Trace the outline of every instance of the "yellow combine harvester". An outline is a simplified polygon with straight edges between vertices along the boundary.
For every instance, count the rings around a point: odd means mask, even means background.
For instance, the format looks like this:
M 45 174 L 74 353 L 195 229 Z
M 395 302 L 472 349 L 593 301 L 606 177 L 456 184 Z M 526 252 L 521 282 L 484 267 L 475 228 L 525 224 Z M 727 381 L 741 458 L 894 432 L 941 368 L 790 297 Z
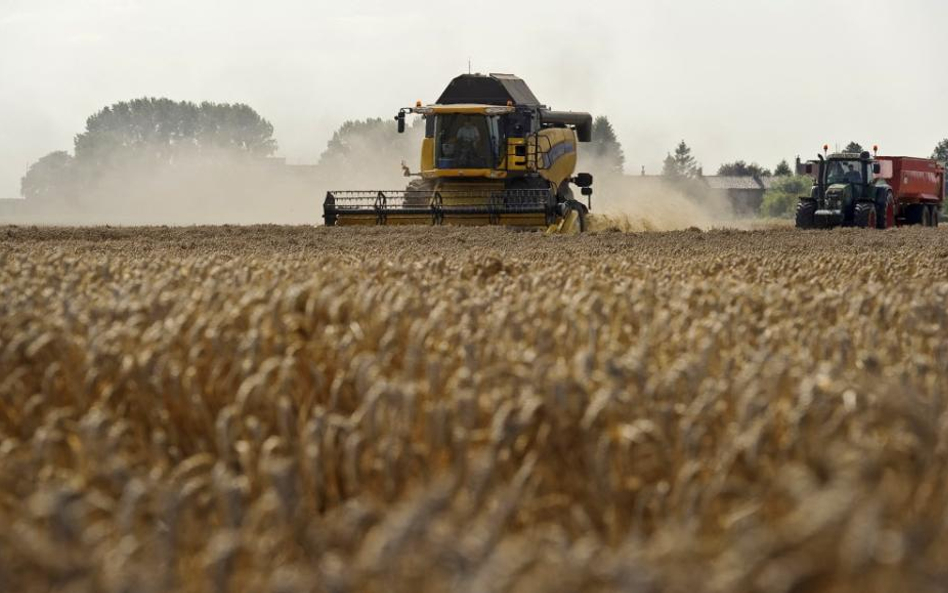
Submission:
M 588 113 L 552 111 L 540 103 L 522 79 L 506 74 L 465 74 L 453 79 L 435 104 L 401 109 L 396 117 L 399 132 L 404 132 L 406 116 L 413 113 L 425 118 L 425 133 L 421 153 L 421 171 L 404 191 L 329 191 L 324 204 L 325 225 L 500 225 L 549 229 L 558 232 L 584 231 L 592 197 L 592 176 L 586 172 L 574 175 L 577 159 L 577 143 L 591 141 L 592 118 Z M 575 199 L 570 184 L 578 186 L 587 203 Z

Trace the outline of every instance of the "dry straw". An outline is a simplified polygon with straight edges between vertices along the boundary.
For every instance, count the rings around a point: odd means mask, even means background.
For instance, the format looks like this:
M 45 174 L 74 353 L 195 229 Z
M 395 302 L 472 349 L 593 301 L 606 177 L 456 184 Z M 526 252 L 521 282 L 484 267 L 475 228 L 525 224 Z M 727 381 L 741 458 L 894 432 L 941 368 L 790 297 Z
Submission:
M 0 589 L 12 591 L 480 592 L 655 591 L 940 591 L 948 578 L 948 234 L 938 231 L 800 233 L 789 229 L 552 237 L 493 229 L 223 229 L 0 229 Z

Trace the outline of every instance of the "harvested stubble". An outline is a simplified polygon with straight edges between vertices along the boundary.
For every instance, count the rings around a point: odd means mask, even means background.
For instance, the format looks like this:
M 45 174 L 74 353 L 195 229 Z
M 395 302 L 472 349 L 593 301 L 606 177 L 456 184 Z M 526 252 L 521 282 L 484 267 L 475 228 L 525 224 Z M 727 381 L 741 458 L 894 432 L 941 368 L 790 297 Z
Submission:
M 553 237 L 491 229 L 214 228 L 210 229 L 0 229 L 0 585 L 8 591 L 581 591 L 937 591 L 948 580 L 948 310 L 948 232 L 903 229 L 889 232 L 719 231 Z

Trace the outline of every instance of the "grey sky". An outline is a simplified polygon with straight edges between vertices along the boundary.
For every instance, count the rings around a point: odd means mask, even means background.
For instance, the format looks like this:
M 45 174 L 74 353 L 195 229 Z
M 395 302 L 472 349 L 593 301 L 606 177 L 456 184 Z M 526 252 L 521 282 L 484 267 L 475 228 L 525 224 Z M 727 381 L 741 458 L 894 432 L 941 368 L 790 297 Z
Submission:
M 813 155 L 822 144 L 879 143 L 883 152 L 928 156 L 936 142 L 948 135 L 944 34 L 948 5 L 944 0 L 743 0 L 482 2 L 284 1 L 211 0 L 0 0 L 0 198 L 17 196 L 19 178 L 31 162 L 54 149 L 70 149 L 87 116 L 109 103 L 142 96 L 248 103 L 273 122 L 283 155 L 293 162 L 315 162 L 334 128 L 345 119 L 393 115 L 398 107 L 420 100 L 433 101 L 451 77 L 466 70 L 469 56 L 476 71 L 513 72 L 525 78 L 541 100 L 558 109 L 586 110 L 610 116 L 625 148 L 628 172 L 657 171 L 664 156 L 681 138 L 687 140 L 707 171 L 737 158 L 772 166 L 782 158 Z

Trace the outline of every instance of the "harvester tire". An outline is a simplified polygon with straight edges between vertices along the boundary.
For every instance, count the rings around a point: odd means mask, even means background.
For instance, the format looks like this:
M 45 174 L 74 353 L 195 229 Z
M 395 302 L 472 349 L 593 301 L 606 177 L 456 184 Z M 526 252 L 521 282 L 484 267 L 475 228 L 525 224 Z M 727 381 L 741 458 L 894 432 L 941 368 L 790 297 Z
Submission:
M 815 202 L 807 200 L 808 201 L 799 201 L 796 212 L 796 228 L 803 229 L 811 229 L 815 227 L 815 215 L 817 207 Z
M 579 233 L 585 233 L 588 229 L 588 214 L 585 206 L 579 202 L 571 201 L 570 204 L 570 209 L 577 211 L 577 224 Z
M 854 226 L 861 228 L 876 228 L 877 224 L 877 210 L 874 204 L 867 202 L 860 202 L 855 206 L 854 215 Z

